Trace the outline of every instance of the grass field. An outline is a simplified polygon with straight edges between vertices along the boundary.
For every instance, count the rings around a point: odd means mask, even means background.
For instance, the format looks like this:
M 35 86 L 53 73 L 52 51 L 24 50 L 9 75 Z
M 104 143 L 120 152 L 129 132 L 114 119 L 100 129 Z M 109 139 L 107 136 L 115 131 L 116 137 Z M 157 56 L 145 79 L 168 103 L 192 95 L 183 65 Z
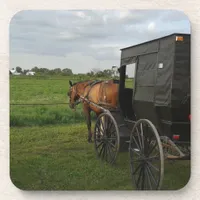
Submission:
M 87 131 L 80 105 L 76 113 L 72 112 L 67 105 L 54 105 L 52 106 L 10 106 L 10 172 L 11 178 L 14 184 L 21 189 L 30 190 L 117 190 L 132 189 L 129 167 L 129 160 L 128 153 L 120 153 L 116 166 L 112 167 L 99 161 L 96 157 L 94 149 L 94 144 L 87 144 Z M 18 77 L 10 78 L 10 104 L 43 103 L 63 103 L 68 101 L 66 94 L 68 90 L 68 84 L 69 78 L 65 77 L 52 78 L 42 78 L 32 77 L 28 78 Z M 166 161 L 165 166 L 165 175 L 162 189 L 178 189 L 183 187 L 188 181 L 190 174 L 190 161 L 176 161 L 171 163 Z

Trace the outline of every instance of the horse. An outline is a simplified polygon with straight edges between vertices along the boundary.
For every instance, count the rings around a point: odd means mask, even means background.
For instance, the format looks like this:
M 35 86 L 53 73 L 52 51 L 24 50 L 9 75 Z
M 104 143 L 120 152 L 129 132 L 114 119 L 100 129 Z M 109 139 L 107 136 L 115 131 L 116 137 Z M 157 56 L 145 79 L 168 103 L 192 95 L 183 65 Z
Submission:
M 76 105 L 82 102 L 83 106 L 83 112 L 85 116 L 88 132 L 88 143 L 92 142 L 91 121 L 91 110 L 95 113 L 97 118 L 103 111 L 98 107 L 94 105 L 98 105 L 104 108 L 113 109 L 117 108 L 118 99 L 118 95 L 119 81 L 117 80 L 97 81 L 91 80 L 87 80 L 85 81 L 78 82 L 76 83 L 72 83 L 72 81 L 69 81 L 70 88 L 68 94 L 67 92 L 69 99 L 69 107 L 74 110 L 75 110 Z M 89 103 L 91 102 L 95 103 L 93 104 Z

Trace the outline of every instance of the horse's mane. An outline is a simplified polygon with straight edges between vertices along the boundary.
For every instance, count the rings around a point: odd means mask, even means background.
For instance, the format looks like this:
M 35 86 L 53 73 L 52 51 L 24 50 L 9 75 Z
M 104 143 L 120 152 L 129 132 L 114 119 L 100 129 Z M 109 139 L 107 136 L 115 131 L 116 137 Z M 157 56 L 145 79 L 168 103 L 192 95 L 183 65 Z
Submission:
M 72 86 L 75 86 L 77 84 L 87 82 L 95 82 L 96 81 L 97 83 L 97 80 L 82 80 L 84 81 L 80 81 L 72 84 Z M 114 83 L 119 84 L 119 80 L 115 79 L 110 79 L 113 80 Z M 100 82 L 103 81 L 102 79 Z
M 87 82 L 92 81 L 90 80 L 85 80 L 77 82 L 76 82 L 71 85 L 73 86 L 77 84 Z

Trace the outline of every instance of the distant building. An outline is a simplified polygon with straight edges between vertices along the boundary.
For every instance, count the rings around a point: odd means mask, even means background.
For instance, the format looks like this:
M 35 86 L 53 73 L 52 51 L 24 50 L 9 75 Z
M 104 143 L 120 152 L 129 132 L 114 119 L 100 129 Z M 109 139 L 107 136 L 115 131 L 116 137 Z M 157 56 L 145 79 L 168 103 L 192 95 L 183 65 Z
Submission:
M 10 71 L 10 74 L 15 75 L 21 75 L 21 73 L 19 73 L 15 70 L 17 69 L 12 68 Z
M 119 74 L 118 67 L 116 66 L 112 66 L 112 76 L 114 77 L 119 76 Z
M 31 76 L 35 75 L 35 72 L 30 71 L 25 74 L 27 75 L 31 75 Z

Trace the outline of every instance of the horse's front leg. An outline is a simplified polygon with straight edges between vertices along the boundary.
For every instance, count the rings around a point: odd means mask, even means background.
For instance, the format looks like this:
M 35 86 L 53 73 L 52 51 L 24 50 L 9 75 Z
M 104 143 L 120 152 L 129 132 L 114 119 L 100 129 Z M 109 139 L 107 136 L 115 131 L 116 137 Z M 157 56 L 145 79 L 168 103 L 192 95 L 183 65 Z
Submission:
M 92 142 L 92 138 L 91 125 L 91 114 L 90 116 L 91 111 L 88 105 L 86 104 L 84 104 L 83 107 L 83 111 L 85 115 L 86 119 L 87 126 L 88 130 L 88 142 Z

